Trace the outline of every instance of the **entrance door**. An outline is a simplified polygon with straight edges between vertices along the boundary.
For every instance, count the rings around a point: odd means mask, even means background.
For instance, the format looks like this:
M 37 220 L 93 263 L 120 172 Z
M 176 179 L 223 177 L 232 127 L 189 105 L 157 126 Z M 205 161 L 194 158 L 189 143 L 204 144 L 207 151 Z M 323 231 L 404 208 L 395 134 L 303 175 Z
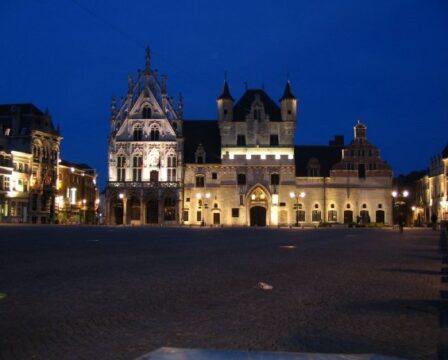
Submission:
M 113 206 L 114 215 L 115 219 L 115 224 L 118 225 L 119 225 L 123 224 L 123 202 L 121 201 L 117 201 Z
M 214 213 L 213 214 L 213 224 L 215 225 L 219 225 L 220 223 L 220 213 L 216 212 Z
M 266 226 L 266 209 L 263 207 L 259 206 L 255 206 L 250 209 L 250 225 L 253 226 Z
M 152 199 L 148 201 L 147 206 L 147 210 L 146 215 L 147 213 L 146 219 L 146 223 L 151 224 L 157 224 L 158 222 L 158 202 L 156 199 Z
M 382 210 L 377 210 L 376 213 L 376 222 L 379 223 L 384 223 L 385 221 L 385 212 Z
M 345 210 L 344 213 L 344 224 L 351 223 L 353 222 L 353 211 L 349 210 Z

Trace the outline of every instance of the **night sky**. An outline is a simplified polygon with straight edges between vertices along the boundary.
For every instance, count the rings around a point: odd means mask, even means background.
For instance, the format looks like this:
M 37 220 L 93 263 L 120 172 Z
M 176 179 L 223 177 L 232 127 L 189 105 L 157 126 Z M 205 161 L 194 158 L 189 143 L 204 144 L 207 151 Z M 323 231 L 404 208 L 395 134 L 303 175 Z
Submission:
M 382 157 L 390 163 L 396 175 L 427 167 L 431 156 L 439 153 L 448 142 L 448 0 L 397 1 L 391 0 L 228 1 L 194 0 L 172 1 L 64 0 L 1 0 L 0 8 L 0 104 L 32 102 L 43 110 L 48 107 L 55 123 L 60 125 L 63 137 L 62 156 L 65 160 L 87 163 L 98 170 L 100 184 L 104 185 L 107 175 L 107 145 L 111 95 L 126 96 L 128 75 L 144 67 L 145 46 L 151 47 L 153 68 L 168 75 L 168 93 L 176 98 L 179 93 L 184 95 L 185 119 L 216 119 L 216 98 L 221 90 L 225 72 L 234 98 L 240 98 L 247 82 L 249 88 L 264 88 L 274 100 L 280 99 L 287 78 L 291 80 L 294 92 L 299 100 L 299 114 L 296 135 L 296 144 L 325 144 L 336 134 L 344 134 L 347 142 L 353 138 L 353 126 L 359 118 L 368 126 L 368 139 L 381 150 Z

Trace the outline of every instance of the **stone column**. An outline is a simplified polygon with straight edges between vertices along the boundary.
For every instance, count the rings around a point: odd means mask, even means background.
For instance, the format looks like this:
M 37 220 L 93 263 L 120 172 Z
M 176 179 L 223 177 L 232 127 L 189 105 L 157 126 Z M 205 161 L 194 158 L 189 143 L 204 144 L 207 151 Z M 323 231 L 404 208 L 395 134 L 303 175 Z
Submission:
M 124 196 L 123 201 L 123 224 L 126 225 L 127 223 L 127 198 L 128 197 Z

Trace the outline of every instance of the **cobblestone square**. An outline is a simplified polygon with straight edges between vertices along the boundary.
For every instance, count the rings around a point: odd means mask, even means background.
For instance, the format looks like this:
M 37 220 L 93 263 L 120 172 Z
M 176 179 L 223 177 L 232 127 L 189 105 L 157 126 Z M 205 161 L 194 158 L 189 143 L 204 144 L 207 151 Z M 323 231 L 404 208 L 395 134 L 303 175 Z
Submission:
M 442 261 L 437 249 L 438 233 L 423 229 L 406 229 L 403 235 L 392 229 L 330 229 L 188 228 L 129 227 L 1 226 L 0 231 L 0 293 L 5 295 L 0 301 L 0 359 L 131 359 L 163 346 L 194 348 L 307 352 L 376 353 L 413 359 L 436 359 L 438 338 L 438 293 L 443 287 L 440 275 Z M 273 286 L 273 290 L 263 290 L 256 286 L 261 281 Z

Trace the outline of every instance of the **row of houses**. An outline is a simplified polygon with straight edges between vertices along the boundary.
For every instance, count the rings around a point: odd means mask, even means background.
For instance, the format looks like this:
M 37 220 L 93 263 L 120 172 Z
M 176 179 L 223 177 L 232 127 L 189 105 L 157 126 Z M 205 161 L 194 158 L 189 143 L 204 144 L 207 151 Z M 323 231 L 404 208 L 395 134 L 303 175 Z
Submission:
M 97 211 L 99 204 L 96 182 L 97 175 L 95 170 L 85 164 L 78 164 L 65 161 L 60 158 L 60 150 L 62 139 L 59 129 L 55 128 L 51 117 L 48 111 L 43 112 L 32 104 L 9 104 L 0 106 L 0 223 L 32 223 L 37 224 L 60 223 L 95 223 L 97 219 Z

